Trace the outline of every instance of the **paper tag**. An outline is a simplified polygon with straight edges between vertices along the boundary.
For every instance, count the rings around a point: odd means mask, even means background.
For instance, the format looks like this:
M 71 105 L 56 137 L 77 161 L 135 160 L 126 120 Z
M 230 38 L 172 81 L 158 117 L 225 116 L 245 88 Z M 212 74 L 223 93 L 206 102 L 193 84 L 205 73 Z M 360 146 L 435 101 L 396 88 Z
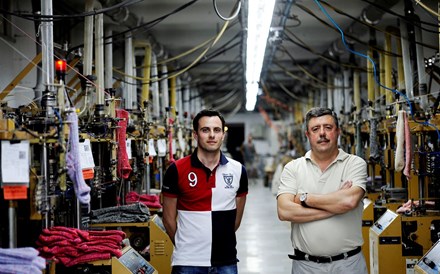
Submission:
M 81 169 L 87 169 L 94 168 L 95 166 L 92 151 L 90 140 L 91 139 L 85 139 L 85 140 L 82 144 L 80 141 L 79 146 L 80 159 Z
M 132 154 L 131 145 L 132 139 L 128 138 L 130 139 L 126 139 L 126 154 L 127 152 L 128 159 L 132 159 Z
M 158 152 L 158 156 L 160 157 L 164 157 L 166 154 L 167 149 L 166 148 L 166 140 L 164 139 L 159 139 L 157 140 Z
M 149 139 L 149 146 L 148 150 L 149 156 L 157 156 L 157 155 L 154 144 L 154 139 Z
M 12 185 L 23 184 L 26 188 L 29 184 L 29 180 L 30 150 L 30 144 L 28 140 L 15 143 L 8 141 L 1 141 L 1 181 L 3 186 L 10 184 Z

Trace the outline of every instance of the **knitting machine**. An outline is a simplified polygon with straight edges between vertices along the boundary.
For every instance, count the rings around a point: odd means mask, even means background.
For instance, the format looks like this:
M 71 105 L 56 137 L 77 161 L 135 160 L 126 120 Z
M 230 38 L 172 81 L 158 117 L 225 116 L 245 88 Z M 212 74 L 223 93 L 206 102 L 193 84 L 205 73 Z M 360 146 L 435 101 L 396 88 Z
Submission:
M 91 263 L 95 268 L 100 267 L 111 266 L 111 273 L 126 274 L 136 274 L 140 273 L 147 274 L 157 274 L 163 272 L 159 272 L 148 262 L 134 249 L 128 246 L 122 250 L 123 255 L 119 258 L 114 257 L 109 260 L 105 260 L 95 261 Z M 90 273 L 88 272 L 82 272 L 85 273 Z M 95 272 L 89 272 L 92 273 L 97 273 Z
M 370 270 L 374 273 L 407 273 L 412 271 L 416 262 L 431 248 L 434 243 L 438 241 L 440 233 L 440 214 L 436 211 L 424 210 L 424 214 L 420 211 L 406 215 L 402 215 L 388 209 L 374 224 L 370 229 L 369 237 L 370 259 Z M 386 260 L 382 259 L 386 256 Z
M 417 263 L 414 268 L 415 272 L 419 274 L 435 274 L 439 273 L 440 269 L 440 241 L 437 241 L 433 246 Z
M 171 273 L 171 256 L 174 248 L 170 238 L 166 233 L 161 219 L 158 215 L 154 215 L 146 223 L 118 223 L 96 224 L 91 225 L 92 227 L 97 228 L 113 229 L 118 228 L 125 232 L 130 242 L 131 247 L 147 260 L 150 264 L 162 274 Z M 113 273 L 119 273 L 118 271 Z
M 147 274 L 158 274 L 159 272 L 142 256 L 135 250 L 131 246 L 127 246 L 122 249 L 122 256 L 118 258 L 114 257 L 110 259 L 102 260 L 97 260 L 84 264 L 74 266 L 76 267 L 66 268 L 61 268 L 57 270 L 65 274 L 74 274 L 78 273 L 89 274 L 109 274 L 113 273 L 122 274 L 136 274 L 140 273 Z M 53 266 L 50 270 L 49 274 L 55 274 L 56 272 Z
M 374 222 L 374 208 L 372 200 L 366 198 L 365 197 L 363 201 L 364 205 L 362 220 L 362 233 L 363 239 L 368 239 L 369 235 L 369 230 L 372 225 Z M 364 243 L 362 247 L 362 251 L 367 263 L 367 268 L 369 268 L 369 242 L 364 240 Z

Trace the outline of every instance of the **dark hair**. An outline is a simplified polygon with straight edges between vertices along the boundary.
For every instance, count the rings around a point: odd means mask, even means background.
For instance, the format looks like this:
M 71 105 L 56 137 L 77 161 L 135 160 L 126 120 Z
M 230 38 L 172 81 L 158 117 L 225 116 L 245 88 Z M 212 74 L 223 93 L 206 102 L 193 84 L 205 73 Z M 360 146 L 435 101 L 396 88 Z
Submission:
M 212 109 L 205 109 L 201 111 L 194 117 L 193 122 L 193 130 L 196 131 L 198 130 L 199 122 L 199 120 L 203 117 L 208 116 L 206 117 L 211 117 L 215 116 L 219 117 L 222 123 L 222 129 L 224 132 L 225 126 L 225 120 L 221 113 L 219 111 Z
M 326 115 L 330 115 L 333 117 L 336 127 L 339 128 L 339 124 L 337 115 L 336 114 L 332 109 L 328 108 L 318 107 L 316 107 L 309 110 L 306 115 L 306 120 L 305 122 L 306 128 L 307 131 L 310 119 Z

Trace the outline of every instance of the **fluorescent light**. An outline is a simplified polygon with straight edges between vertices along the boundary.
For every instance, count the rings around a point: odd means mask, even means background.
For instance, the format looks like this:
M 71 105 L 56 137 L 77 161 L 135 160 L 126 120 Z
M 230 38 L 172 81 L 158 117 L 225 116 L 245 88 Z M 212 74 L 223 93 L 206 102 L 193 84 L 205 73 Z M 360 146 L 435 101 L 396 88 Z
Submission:
M 275 4 L 276 0 L 249 0 L 248 5 L 248 25 L 246 57 L 246 109 L 251 112 L 254 108 L 256 103 L 256 97 L 258 93 L 258 84 L 264 59 L 265 50 Z
M 256 102 L 258 91 L 258 83 L 254 82 L 256 83 L 247 83 L 246 86 L 246 108 L 248 111 L 252 111 L 254 109 Z

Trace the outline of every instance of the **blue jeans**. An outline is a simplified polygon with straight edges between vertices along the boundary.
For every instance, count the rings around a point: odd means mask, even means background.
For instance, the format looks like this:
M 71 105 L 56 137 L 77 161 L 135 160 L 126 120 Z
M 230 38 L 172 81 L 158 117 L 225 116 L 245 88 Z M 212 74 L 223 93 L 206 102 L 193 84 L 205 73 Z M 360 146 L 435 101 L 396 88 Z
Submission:
M 219 266 L 215 267 L 211 267 L 191 266 L 173 266 L 172 270 L 172 274 L 237 274 L 238 272 L 237 268 L 237 264 L 233 264 L 231 265 Z

